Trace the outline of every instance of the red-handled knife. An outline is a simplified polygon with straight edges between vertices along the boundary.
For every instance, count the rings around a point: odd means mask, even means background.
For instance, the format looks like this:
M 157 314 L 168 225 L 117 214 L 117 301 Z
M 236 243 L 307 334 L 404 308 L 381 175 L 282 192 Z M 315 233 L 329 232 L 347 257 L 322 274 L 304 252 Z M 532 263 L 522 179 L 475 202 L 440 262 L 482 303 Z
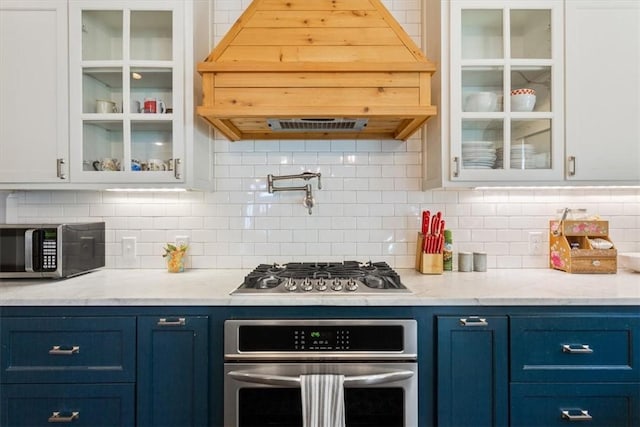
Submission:
M 428 232 L 430 217 L 430 211 L 427 210 L 422 212 L 422 218 L 421 231 L 423 235 L 426 235 Z

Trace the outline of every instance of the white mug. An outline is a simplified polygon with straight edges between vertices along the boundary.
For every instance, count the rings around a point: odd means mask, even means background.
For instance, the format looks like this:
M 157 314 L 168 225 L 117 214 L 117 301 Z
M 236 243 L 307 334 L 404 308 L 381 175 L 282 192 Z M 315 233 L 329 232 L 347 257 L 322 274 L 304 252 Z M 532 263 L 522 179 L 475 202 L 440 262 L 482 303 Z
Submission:
M 111 101 L 98 99 L 97 101 L 96 99 L 96 113 L 102 114 L 117 113 L 117 110 L 116 103 Z

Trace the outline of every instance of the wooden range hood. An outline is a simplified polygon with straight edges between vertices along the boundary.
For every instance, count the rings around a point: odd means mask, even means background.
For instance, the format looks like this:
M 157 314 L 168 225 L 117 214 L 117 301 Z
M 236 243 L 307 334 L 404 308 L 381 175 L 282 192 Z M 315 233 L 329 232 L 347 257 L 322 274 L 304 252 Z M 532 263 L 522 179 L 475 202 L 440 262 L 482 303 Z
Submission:
M 252 139 L 392 139 L 405 140 L 418 130 L 428 118 L 436 114 L 436 108 L 431 105 L 430 80 L 436 69 L 386 9 L 379 0 L 254 0 L 204 62 L 198 63 L 198 70 L 203 78 L 203 103 L 196 112 L 231 140 Z

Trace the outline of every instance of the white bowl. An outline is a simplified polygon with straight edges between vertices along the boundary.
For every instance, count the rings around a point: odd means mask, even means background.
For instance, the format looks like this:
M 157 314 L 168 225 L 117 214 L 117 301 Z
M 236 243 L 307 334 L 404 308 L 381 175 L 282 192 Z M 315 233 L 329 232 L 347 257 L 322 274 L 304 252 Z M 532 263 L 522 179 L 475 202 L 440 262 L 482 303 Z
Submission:
M 496 93 L 492 92 L 478 92 L 470 94 L 466 97 L 464 109 L 467 112 L 490 112 L 495 111 L 497 99 Z
M 511 111 L 516 112 L 528 112 L 533 111 L 535 105 L 536 99 L 536 95 L 528 94 L 519 94 L 517 95 L 513 95 L 510 97 L 511 101 Z
M 640 273 L 640 252 L 638 253 L 619 253 L 618 256 L 621 266 L 621 267 L 629 269 Z

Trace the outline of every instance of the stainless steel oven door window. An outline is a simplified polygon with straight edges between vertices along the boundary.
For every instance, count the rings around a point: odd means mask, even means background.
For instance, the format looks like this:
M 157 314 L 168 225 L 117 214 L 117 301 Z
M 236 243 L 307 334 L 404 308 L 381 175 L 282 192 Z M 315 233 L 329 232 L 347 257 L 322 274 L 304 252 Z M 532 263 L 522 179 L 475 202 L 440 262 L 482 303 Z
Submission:
M 409 427 L 417 425 L 417 363 L 393 363 L 346 362 L 334 363 L 225 363 L 225 427 L 255 427 L 268 425 L 275 427 L 300 427 L 302 423 L 302 407 L 299 377 L 304 374 L 341 374 L 345 376 L 345 412 L 346 426 L 373 427 Z

